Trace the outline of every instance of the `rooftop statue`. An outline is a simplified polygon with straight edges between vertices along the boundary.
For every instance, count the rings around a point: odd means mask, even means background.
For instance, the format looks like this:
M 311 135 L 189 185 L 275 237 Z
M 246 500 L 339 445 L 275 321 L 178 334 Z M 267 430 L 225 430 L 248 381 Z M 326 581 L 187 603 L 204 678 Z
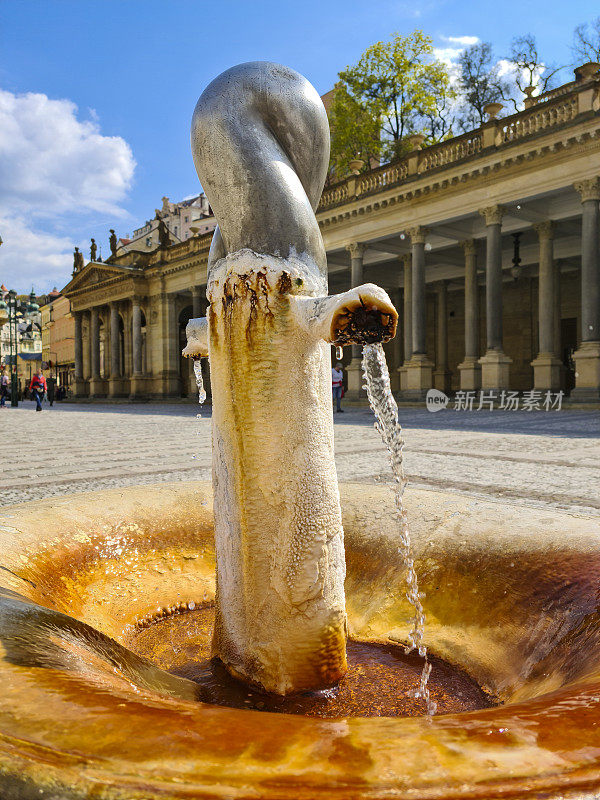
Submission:
M 158 230 L 158 235 L 159 247 L 164 248 L 168 248 L 171 244 L 171 240 L 168 228 L 166 224 L 163 219 L 159 219 Z
M 78 247 L 74 247 L 73 266 L 73 275 L 80 271 L 84 266 L 84 260 L 83 253 L 81 253 Z

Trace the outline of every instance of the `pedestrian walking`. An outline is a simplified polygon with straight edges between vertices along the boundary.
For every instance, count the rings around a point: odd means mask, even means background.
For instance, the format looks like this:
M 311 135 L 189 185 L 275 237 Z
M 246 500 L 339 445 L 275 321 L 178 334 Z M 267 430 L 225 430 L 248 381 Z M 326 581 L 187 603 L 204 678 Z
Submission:
M 333 399 L 336 404 L 336 413 L 344 413 L 341 407 L 341 400 L 343 396 L 343 366 L 341 362 L 337 362 L 334 368 L 332 366 L 332 389 Z
M 9 377 L 7 373 L 4 364 L 0 368 L 0 407 L 4 408 L 5 406 L 6 400 L 9 394 Z
M 52 408 L 55 397 L 56 379 L 50 375 L 47 380 L 47 398 L 50 405 Z
M 29 388 L 32 394 L 32 398 L 36 401 L 36 412 L 42 411 L 42 400 L 47 390 L 46 378 L 44 377 L 41 369 L 35 373 L 31 381 Z

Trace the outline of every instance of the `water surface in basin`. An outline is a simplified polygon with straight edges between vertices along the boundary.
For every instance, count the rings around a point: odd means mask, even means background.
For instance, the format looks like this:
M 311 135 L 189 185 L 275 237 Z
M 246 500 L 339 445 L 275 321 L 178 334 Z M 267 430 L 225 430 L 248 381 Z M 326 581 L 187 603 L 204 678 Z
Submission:
M 426 713 L 426 700 L 415 695 L 423 665 L 422 658 L 415 654 L 406 655 L 402 646 L 351 640 L 347 643 L 348 673 L 337 687 L 319 692 L 305 693 L 283 698 L 255 690 L 231 677 L 218 659 L 210 659 L 210 647 L 214 617 L 214 605 L 208 603 L 202 607 L 156 618 L 136 628 L 126 645 L 138 654 L 147 657 L 164 670 L 196 682 L 200 688 L 198 699 L 208 703 L 250 710 L 259 710 L 326 718 L 354 716 L 419 716 Z M 494 704 L 491 698 L 465 673 L 432 656 L 431 661 L 434 667 L 429 684 L 431 699 L 436 702 L 438 714 L 454 713 L 490 707 Z

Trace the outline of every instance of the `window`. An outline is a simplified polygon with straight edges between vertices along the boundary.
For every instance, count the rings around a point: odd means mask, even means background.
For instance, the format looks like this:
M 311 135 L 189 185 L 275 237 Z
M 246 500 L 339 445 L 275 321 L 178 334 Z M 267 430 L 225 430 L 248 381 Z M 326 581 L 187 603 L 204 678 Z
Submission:
M 185 216 L 184 220 L 186 224 L 187 223 L 189 222 L 189 216 Z
M 151 247 L 152 245 L 152 238 L 153 237 L 150 236 L 146 237 L 146 245 L 147 247 Z

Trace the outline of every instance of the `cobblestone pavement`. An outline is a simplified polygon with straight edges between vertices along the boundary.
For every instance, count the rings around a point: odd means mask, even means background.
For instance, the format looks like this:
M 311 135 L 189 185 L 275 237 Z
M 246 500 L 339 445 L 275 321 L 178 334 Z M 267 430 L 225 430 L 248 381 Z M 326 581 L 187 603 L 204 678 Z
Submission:
M 178 480 L 210 479 L 210 408 L 197 420 L 198 406 L 180 404 L 82 405 L 62 403 L 35 414 L 32 403 L 24 402 L 16 409 L 0 410 L 0 429 L 3 445 L 0 500 L 4 504 L 100 488 Z M 563 411 L 559 412 L 460 412 L 445 410 L 431 415 L 426 409 L 400 409 L 400 417 L 405 433 L 405 467 L 412 485 L 449 489 L 455 491 L 600 514 L 600 412 Z M 347 408 L 345 415 L 335 415 L 336 461 L 340 481 L 387 482 L 390 477 L 386 453 L 373 426 L 373 418 L 369 410 Z

